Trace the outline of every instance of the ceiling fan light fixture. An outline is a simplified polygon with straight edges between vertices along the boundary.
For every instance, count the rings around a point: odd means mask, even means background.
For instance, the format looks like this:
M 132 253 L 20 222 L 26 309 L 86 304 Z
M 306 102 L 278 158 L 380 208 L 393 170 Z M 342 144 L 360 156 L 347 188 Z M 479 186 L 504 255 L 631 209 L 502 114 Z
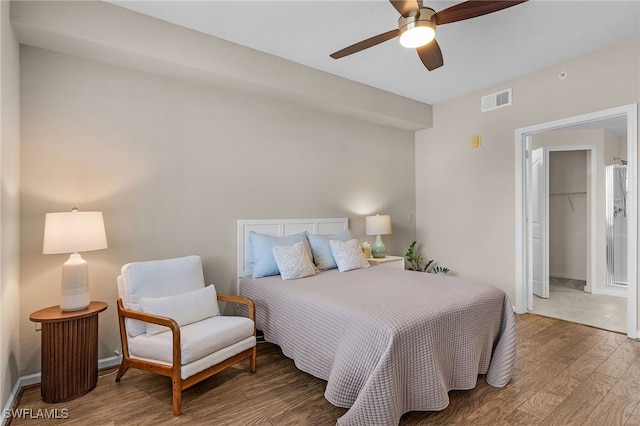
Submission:
M 426 45 L 434 39 L 435 35 L 435 31 L 431 27 L 425 26 L 416 26 L 403 32 L 399 40 L 401 45 L 407 48 L 415 48 Z
M 420 8 L 420 14 L 416 16 L 400 17 L 399 24 L 400 35 L 399 40 L 401 45 L 407 48 L 416 48 L 427 44 L 432 41 L 435 37 L 436 24 L 431 19 L 435 12 L 429 8 Z

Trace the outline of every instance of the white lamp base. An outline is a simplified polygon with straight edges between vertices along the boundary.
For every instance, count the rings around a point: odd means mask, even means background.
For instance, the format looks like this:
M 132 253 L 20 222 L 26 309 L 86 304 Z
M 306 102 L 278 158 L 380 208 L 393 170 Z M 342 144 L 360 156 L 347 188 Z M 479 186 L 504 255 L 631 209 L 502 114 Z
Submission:
M 60 306 L 63 311 L 75 311 L 84 309 L 88 307 L 90 303 L 90 297 L 88 283 L 88 271 L 87 262 L 83 259 L 79 253 L 73 253 L 63 265 L 61 291 L 61 299 Z

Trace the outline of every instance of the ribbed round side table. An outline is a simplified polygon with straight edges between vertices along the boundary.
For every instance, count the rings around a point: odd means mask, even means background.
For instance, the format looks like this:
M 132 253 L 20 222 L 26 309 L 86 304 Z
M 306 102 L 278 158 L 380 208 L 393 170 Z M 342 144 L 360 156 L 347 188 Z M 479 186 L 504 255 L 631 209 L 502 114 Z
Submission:
M 68 401 L 79 397 L 91 391 L 97 385 L 98 369 L 98 314 L 107 309 L 107 303 L 94 301 L 86 309 L 70 312 L 63 312 L 59 306 L 54 306 L 37 311 L 30 315 L 30 321 L 42 323 L 41 338 L 42 354 L 41 368 L 42 372 L 41 385 L 41 394 L 43 401 L 51 403 Z

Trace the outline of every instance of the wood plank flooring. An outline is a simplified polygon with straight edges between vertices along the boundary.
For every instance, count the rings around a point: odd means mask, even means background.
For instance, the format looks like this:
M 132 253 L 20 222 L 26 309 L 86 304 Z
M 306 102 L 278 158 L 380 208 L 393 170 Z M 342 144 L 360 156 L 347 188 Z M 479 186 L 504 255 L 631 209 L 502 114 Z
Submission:
M 475 389 L 468 391 L 451 391 L 449 408 L 439 412 L 413 412 L 405 414 L 401 420 L 400 425 L 495 425 L 499 426 L 544 425 L 640 426 L 640 341 L 634 341 L 621 334 L 545 317 L 528 314 L 517 316 L 518 343 L 516 368 L 509 384 L 501 389 L 490 387 L 481 376 Z M 254 374 L 248 373 L 248 364 L 244 362 L 183 392 L 183 414 L 179 417 L 172 416 L 170 379 L 132 369 L 127 372 L 120 383 L 115 383 L 115 370 L 102 371 L 96 389 L 83 397 L 65 403 L 48 404 L 41 401 L 39 385 L 24 390 L 17 408 L 31 410 L 34 418 L 40 409 L 66 409 L 67 419 L 13 419 L 10 425 L 149 425 L 153 424 L 226 425 L 335 425 L 336 421 L 346 410 L 332 406 L 324 398 L 323 394 L 326 383 L 296 369 L 292 361 L 282 355 L 279 347 L 266 343 L 258 347 L 258 371 Z

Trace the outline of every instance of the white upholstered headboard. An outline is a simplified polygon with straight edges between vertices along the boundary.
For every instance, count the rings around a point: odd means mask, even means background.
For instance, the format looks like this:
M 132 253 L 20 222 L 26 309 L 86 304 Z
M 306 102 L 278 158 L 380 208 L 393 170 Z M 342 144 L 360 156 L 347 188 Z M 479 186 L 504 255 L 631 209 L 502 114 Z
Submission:
M 248 264 L 249 256 L 247 242 L 250 231 L 276 236 L 282 236 L 300 233 L 305 231 L 315 234 L 331 234 L 340 232 L 348 228 L 348 218 L 344 217 L 342 218 L 321 218 L 299 219 L 263 219 L 237 220 L 237 277 L 241 278 L 252 273 Z

